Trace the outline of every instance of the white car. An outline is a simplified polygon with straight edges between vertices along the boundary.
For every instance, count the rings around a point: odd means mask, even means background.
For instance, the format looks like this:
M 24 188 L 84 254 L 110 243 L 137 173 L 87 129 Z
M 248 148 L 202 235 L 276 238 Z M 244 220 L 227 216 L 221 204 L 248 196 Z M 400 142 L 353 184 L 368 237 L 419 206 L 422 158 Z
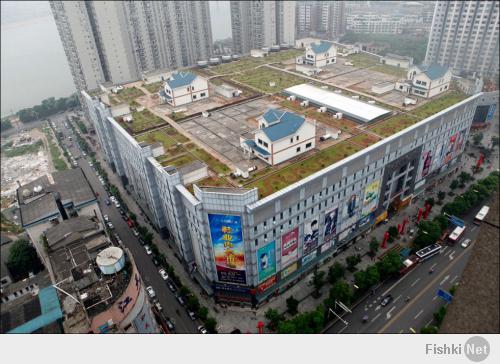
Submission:
M 168 280 L 169 276 L 168 275 L 164 269 L 160 269 L 159 272 L 159 273 L 161 276 L 163 280 Z
M 134 236 L 138 237 L 139 236 L 139 232 L 135 229 L 131 230 L 133 231 Z
M 116 197 L 113 195 L 112 195 L 108 198 L 112 201 L 116 201 Z
M 109 222 L 109 217 L 106 213 L 104 216 L 103 214 L 103 218 L 105 222 Z
M 107 225 L 110 229 L 114 229 L 114 227 L 112 223 L 110 222 L 108 222 Z
M 198 331 L 202 334 L 207 334 L 208 332 L 204 326 L 198 326 Z
M 144 247 L 147 255 L 151 255 L 152 253 L 152 252 L 151 248 L 147 245 L 144 246 Z
M 146 286 L 146 290 L 148 294 L 151 299 L 156 297 L 156 295 L 154 289 L 153 290 L 152 286 L 148 286 L 147 288 Z
M 471 243 L 471 239 L 465 239 L 461 244 L 462 248 L 464 248 L 464 249 L 468 247 Z
M 92 167 L 93 167 L 93 163 L 91 162 L 89 162 L 89 166 Z

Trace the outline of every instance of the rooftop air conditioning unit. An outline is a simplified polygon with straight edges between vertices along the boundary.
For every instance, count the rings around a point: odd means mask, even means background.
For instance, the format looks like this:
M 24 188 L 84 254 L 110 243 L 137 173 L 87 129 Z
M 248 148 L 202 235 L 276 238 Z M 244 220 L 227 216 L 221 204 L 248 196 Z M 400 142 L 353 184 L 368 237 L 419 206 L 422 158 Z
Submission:
M 323 89 L 327 90 L 328 88 L 328 86 L 327 85 L 323 85 L 322 87 L 321 85 L 321 89 Z
M 340 94 L 342 93 L 342 90 L 336 90 L 333 92 Z
M 321 107 L 316 110 L 321 113 L 325 113 L 327 110 L 328 109 L 324 106 Z
M 371 104 L 375 104 L 375 101 L 373 100 L 369 100 L 368 103 Z
M 353 95 L 352 98 L 355 99 L 359 99 L 359 96 L 357 95 Z
M 271 87 L 275 87 L 276 85 L 276 83 L 274 82 L 269 82 L 269 86 Z
M 343 115 L 343 113 L 337 112 L 336 115 L 338 119 L 342 119 Z
M 304 107 L 310 106 L 309 105 L 309 101 L 307 100 L 305 100 L 301 102 L 300 105 Z

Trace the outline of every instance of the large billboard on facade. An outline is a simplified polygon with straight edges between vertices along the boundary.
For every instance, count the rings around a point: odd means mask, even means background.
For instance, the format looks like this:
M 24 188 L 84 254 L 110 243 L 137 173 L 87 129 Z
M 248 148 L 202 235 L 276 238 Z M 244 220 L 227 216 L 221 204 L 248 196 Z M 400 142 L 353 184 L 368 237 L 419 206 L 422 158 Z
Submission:
M 219 281 L 233 283 L 246 284 L 245 261 L 243 236 L 242 232 L 241 217 L 232 215 L 208 214 L 210 231 L 214 253 L 216 267 Z
M 258 249 L 257 254 L 258 269 L 259 283 L 265 280 L 276 273 L 276 257 L 275 253 L 276 245 L 274 240 L 265 246 Z
M 290 264 L 294 262 L 298 259 L 298 226 L 296 228 L 288 232 L 281 237 L 281 268 L 285 267 Z
M 306 265 L 314 259 L 317 255 L 317 251 L 316 250 L 307 255 L 302 258 L 302 266 L 304 266 Z
M 325 212 L 325 225 L 324 238 L 324 242 L 327 242 L 331 240 L 337 233 L 338 208 L 338 206 L 337 206 Z
M 426 176 L 430 172 L 432 163 L 432 151 L 430 150 L 426 150 L 422 153 L 419 167 L 419 171 L 418 171 L 416 180 L 420 180 Z
M 432 164 L 431 171 L 433 171 L 437 169 L 441 166 L 441 161 L 444 154 L 444 147 L 443 143 L 439 143 L 436 147 L 434 151 L 434 155 L 432 158 Z
M 316 216 L 309 220 L 304 223 L 304 228 L 303 251 L 303 257 L 318 247 L 319 233 L 319 218 L 320 217 Z
M 349 198 L 344 204 L 342 211 L 343 211 L 342 216 L 341 230 L 344 230 L 353 225 L 357 222 L 358 216 L 358 210 L 359 206 L 358 197 L 356 194 L 352 194 Z
M 368 184 L 365 189 L 362 210 L 362 217 L 365 217 L 376 210 L 378 205 L 380 189 L 381 182 L 380 180 L 376 180 Z

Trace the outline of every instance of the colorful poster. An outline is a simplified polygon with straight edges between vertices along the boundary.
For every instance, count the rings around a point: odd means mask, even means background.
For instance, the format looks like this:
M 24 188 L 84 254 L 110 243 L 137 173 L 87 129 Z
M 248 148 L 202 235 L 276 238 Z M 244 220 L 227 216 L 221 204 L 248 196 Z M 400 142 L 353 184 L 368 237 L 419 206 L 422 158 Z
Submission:
M 318 247 L 319 233 L 319 218 L 320 217 L 316 216 L 310 220 L 309 220 L 304 223 L 304 234 L 303 247 L 303 251 L 302 255 L 305 256 L 310 252 Z
M 317 255 L 317 251 L 316 250 L 314 251 L 308 255 L 304 256 L 302 259 L 302 266 L 304 266 L 312 261 Z
M 458 132 L 450 137 L 446 150 L 446 153 L 444 154 L 444 158 L 441 164 L 442 165 L 446 164 L 452 159 L 453 155 L 453 152 L 456 142 L 457 144 Z
M 376 180 L 368 184 L 365 189 L 363 202 L 362 213 L 362 217 L 365 217 L 376 210 L 378 204 L 379 198 L 379 194 L 381 182 L 380 180 Z
M 211 236 L 215 259 L 215 262 L 219 281 L 242 284 L 246 284 L 244 246 L 240 216 L 211 214 L 208 214 Z
M 274 285 L 277 281 L 277 276 L 275 275 L 265 281 L 257 287 L 258 292 L 261 293 L 265 291 Z
M 265 246 L 258 249 L 257 254 L 258 269 L 259 283 L 265 280 L 276 273 L 276 257 L 275 253 L 276 245 L 274 240 Z
M 336 235 L 337 231 L 338 210 L 338 206 L 337 206 L 325 212 L 325 225 L 324 238 L 324 242 L 328 242 L 329 241 Z
M 439 143 L 436 148 L 434 154 L 434 155 L 432 158 L 432 164 L 431 171 L 433 171 L 439 168 L 441 165 L 442 156 L 444 148 L 443 147 L 443 143 Z
M 424 151 L 422 154 L 420 163 L 419 168 L 419 173 L 418 171 L 417 176 L 416 180 L 419 180 L 425 177 L 430 171 L 431 166 L 432 162 L 432 152 L 433 151 L 429 150 L 428 151 Z
M 324 243 L 321 247 L 321 254 L 325 253 L 326 251 L 332 247 L 333 240 L 331 240 L 329 241 Z
M 288 232 L 281 237 L 281 267 L 285 267 L 290 264 L 294 262 L 298 259 L 298 226 L 296 228 Z
M 358 218 L 357 215 L 358 206 L 357 202 L 358 198 L 356 194 L 352 194 L 348 200 L 344 203 L 342 218 L 342 220 L 341 229 L 344 230 L 351 226 L 355 224 Z
M 298 264 L 299 263 L 295 262 L 281 271 L 281 279 L 283 279 L 285 278 L 294 272 L 298 269 Z

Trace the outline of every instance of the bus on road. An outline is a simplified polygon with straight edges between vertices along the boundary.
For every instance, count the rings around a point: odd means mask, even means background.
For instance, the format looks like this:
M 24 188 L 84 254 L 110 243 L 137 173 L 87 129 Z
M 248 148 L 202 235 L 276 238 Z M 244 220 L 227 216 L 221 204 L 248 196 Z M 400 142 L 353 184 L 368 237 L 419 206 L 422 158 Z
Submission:
M 475 217 L 474 220 L 474 224 L 479 225 L 484 219 L 488 213 L 489 211 L 489 206 L 483 206 Z
M 436 243 L 431 245 L 430 245 L 416 252 L 415 254 L 419 259 L 420 261 L 424 261 L 439 253 L 441 250 L 441 245 Z
M 449 243 L 452 245 L 456 244 L 461 238 L 465 232 L 466 226 L 464 225 L 463 227 L 457 226 L 452 232 L 449 236 L 448 239 Z

